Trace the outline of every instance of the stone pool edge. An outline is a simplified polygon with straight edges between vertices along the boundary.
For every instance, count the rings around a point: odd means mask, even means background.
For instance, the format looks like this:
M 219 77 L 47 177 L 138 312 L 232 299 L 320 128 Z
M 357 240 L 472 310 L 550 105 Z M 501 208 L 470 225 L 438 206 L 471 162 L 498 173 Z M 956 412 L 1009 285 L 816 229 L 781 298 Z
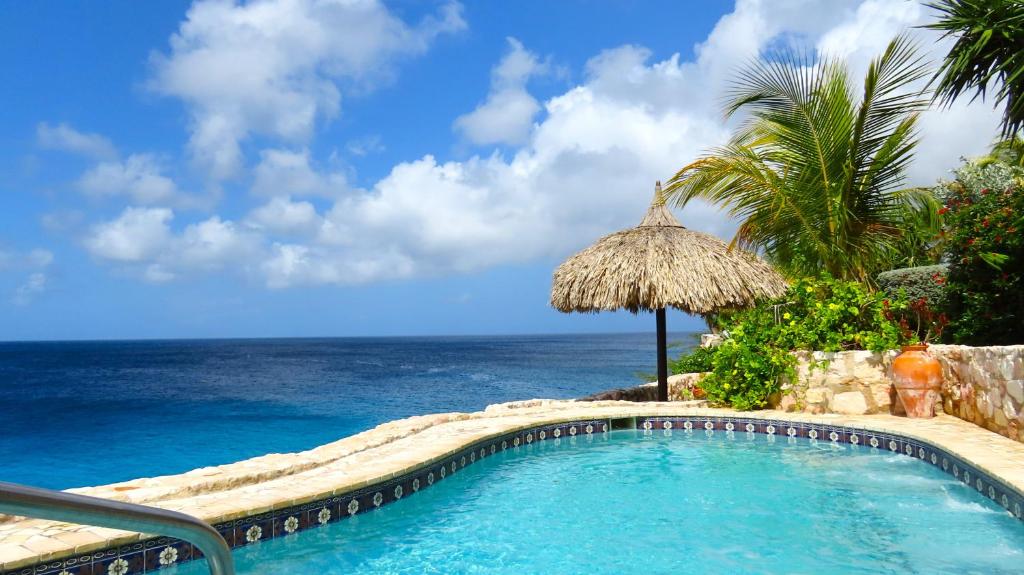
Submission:
M 427 473 L 440 474 L 441 464 L 461 468 L 474 462 L 481 447 L 485 458 L 503 441 L 531 442 L 586 433 L 586 425 L 594 426 L 594 434 L 613 420 L 636 418 L 635 426 L 653 432 L 663 430 L 666 423 L 679 430 L 688 419 L 697 432 L 710 422 L 713 432 L 745 433 L 747 424 L 755 426 L 755 433 L 766 433 L 771 424 L 775 435 L 785 439 L 791 427 L 795 436 L 831 442 L 829 435 L 835 432 L 837 441 L 851 442 L 852 436 L 861 434 L 857 441 L 868 446 L 868 435 L 879 437 L 879 449 L 886 449 L 888 441 L 895 440 L 899 452 L 926 460 L 946 454 L 949 474 L 955 468 L 968 471 L 968 481 L 984 481 L 983 495 L 991 487 L 998 505 L 1003 495 L 1010 497 L 1010 509 L 1024 501 L 1024 445 L 947 415 L 926 421 L 879 415 L 856 416 L 799 414 L 770 411 L 748 412 L 704 408 L 676 403 L 584 402 L 542 400 L 499 405 L 471 414 L 440 414 L 431 425 L 418 425 L 408 434 L 395 433 L 390 423 L 355 437 L 389 432 L 394 439 L 376 443 L 366 436 L 360 440 L 375 445 L 338 458 L 325 456 L 322 466 L 308 460 L 310 452 L 246 460 L 267 462 L 275 471 L 267 482 L 244 482 L 238 486 L 182 498 L 146 503 L 196 514 L 219 527 L 234 548 L 341 519 L 356 499 L 356 513 L 384 505 L 426 486 L 412 487 L 414 478 L 426 483 Z M 98 528 L 24 519 L 0 524 L 0 574 L 124 574 L 159 570 L 163 558 L 175 564 L 192 558 L 192 547 L 173 540 Z M 137 481 L 177 484 L 198 478 L 192 473 Z M 280 474 L 281 460 L 292 457 L 299 472 Z M 103 491 L 106 487 L 75 490 L 79 492 Z

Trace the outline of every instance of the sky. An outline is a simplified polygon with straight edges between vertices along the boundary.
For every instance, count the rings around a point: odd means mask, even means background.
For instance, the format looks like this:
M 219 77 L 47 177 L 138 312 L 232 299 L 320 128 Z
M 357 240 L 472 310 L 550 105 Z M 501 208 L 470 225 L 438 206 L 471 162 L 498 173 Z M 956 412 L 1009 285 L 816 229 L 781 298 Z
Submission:
M 912 0 L 769 0 L 705 1 L 582 0 L 502 2 L 323 0 L 111 2 L 101 3 L 1 3 L 0 13 L 0 340 L 491 334 L 642 331 L 654 328 L 650 314 L 560 314 L 548 306 L 552 270 L 565 258 L 603 235 L 639 223 L 655 184 L 728 137 L 737 120 L 722 117 L 722 97 L 736 69 L 785 45 L 846 58 L 855 79 L 895 34 L 908 33 L 934 63 L 950 44 L 918 26 L 934 17 L 928 8 Z M 923 114 L 920 146 L 906 184 L 933 185 L 962 158 L 983 153 L 995 136 L 1000 111 L 981 101 Z M 736 225 L 715 207 L 693 203 L 676 213 L 684 225 L 729 239 Z M 702 320 L 672 312 L 670 330 L 700 329 Z

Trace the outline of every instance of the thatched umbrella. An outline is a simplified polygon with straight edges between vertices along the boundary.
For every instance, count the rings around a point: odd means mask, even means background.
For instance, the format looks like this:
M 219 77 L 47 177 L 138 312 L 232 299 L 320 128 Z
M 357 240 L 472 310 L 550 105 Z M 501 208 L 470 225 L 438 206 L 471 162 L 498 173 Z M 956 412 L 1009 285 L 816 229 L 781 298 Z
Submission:
M 605 236 L 589 247 L 566 260 L 555 270 L 551 298 L 552 307 L 564 312 L 594 312 L 624 308 L 634 313 L 645 311 L 656 311 L 658 348 L 658 401 L 668 400 L 667 377 L 666 308 L 673 307 L 688 313 L 702 315 L 724 310 L 751 306 L 759 299 L 782 296 L 786 289 L 786 282 L 772 267 L 748 253 L 732 249 L 716 237 L 684 228 L 666 206 L 659 181 L 652 204 L 639 226 Z

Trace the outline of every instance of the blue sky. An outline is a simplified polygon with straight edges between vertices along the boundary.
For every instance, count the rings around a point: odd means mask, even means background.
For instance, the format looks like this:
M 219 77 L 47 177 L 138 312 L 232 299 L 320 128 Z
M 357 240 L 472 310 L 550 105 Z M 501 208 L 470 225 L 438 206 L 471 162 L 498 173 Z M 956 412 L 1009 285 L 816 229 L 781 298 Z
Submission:
M 731 70 L 781 41 L 844 54 L 856 71 L 894 34 L 910 29 L 933 52 L 943 47 L 914 26 L 928 19 L 928 9 L 906 0 L 651 2 L 632 1 L 492 2 L 326 2 L 270 0 L 253 3 L 208 2 L 6 3 L 0 6 L 0 92 L 0 340 L 29 339 L 522 333 L 648 330 L 653 318 L 622 313 L 567 317 L 547 307 L 551 272 L 560 260 L 598 237 L 639 221 L 654 184 L 730 134 L 717 106 Z M 955 165 L 958 156 L 979 153 L 990 140 L 998 115 L 982 103 L 926 114 L 921 158 L 911 171 L 911 183 L 932 183 Z M 734 225 L 709 206 L 692 205 L 678 215 L 686 225 L 728 238 Z M 673 329 L 698 328 L 701 321 L 676 313 L 669 320 Z

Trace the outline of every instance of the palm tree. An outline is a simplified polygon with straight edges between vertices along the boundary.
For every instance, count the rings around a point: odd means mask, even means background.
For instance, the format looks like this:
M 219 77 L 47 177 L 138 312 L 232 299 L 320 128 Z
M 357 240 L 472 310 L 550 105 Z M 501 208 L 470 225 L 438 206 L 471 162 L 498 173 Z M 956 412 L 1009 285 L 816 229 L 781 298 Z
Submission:
M 1018 167 L 1024 167 L 1024 139 L 1019 136 L 1014 136 L 1009 138 L 996 141 L 991 147 L 988 155 L 978 159 L 977 163 L 982 166 L 994 163 L 1001 163 Z
M 845 63 L 832 57 L 818 60 L 790 53 L 752 63 L 738 75 L 727 97 L 726 116 L 745 110 L 751 115 L 729 142 L 681 169 L 670 181 L 668 189 L 679 207 L 697 197 L 721 205 L 741 222 L 732 245 L 759 251 L 790 277 L 816 275 L 824 271 L 837 278 L 858 280 L 873 284 L 875 274 L 900 264 L 921 247 L 920 230 L 936 230 L 936 202 L 928 190 L 900 188 L 917 141 L 915 128 L 919 112 L 928 106 L 928 96 L 910 87 L 928 75 L 913 46 L 903 37 L 896 37 L 868 68 L 860 101 L 856 100 Z
M 1004 139 L 1016 135 L 1024 124 L 1024 48 L 1024 3 L 1019 0 L 940 0 L 927 5 L 940 12 L 939 20 L 925 27 L 945 32 L 943 37 L 956 36 L 957 40 L 934 77 L 938 82 L 935 92 L 936 99 L 947 106 L 963 93 L 974 91 L 974 98 L 983 97 L 990 88 L 996 89 L 995 99 L 997 104 L 1005 103 L 1002 127 Z

